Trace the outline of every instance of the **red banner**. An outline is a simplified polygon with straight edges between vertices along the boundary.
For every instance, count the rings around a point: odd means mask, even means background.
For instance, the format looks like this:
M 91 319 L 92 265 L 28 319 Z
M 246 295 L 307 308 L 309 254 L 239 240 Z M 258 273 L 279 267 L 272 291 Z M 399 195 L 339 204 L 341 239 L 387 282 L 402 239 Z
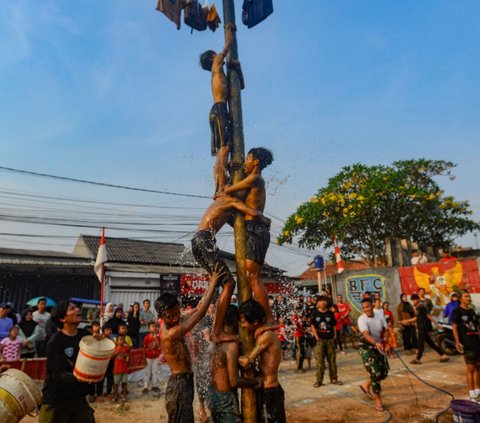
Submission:
M 477 259 L 466 259 L 464 260 L 456 260 L 445 263 L 437 262 L 416 265 L 416 266 L 400 268 L 400 275 L 402 288 L 402 292 L 409 294 L 417 292 L 419 288 L 424 288 L 428 294 L 437 292 L 447 296 L 454 291 L 454 288 L 467 289 L 472 293 L 480 293 L 480 278 Z
M 138 370 L 143 369 L 146 365 L 145 351 L 144 348 L 139 348 L 130 350 L 129 363 L 128 373 L 132 373 Z
M 183 274 L 180 281 L 181 289 L 181 294 L 198 295 L 202 295 L 208 287 L 210 279 L 208 276 L 189 275 Z

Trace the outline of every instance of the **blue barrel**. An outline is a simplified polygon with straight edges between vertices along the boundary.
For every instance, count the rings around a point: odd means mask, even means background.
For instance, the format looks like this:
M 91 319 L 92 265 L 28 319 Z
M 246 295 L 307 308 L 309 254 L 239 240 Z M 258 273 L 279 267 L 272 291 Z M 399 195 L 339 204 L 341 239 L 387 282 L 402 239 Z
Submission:
M 314 258 L 314 268 L 319 270 L 323 270 L 324 266 L 324 260 L 322 256 L 318 255 Z
M 451 400 L 451 407 L 453 414 L 453 419 L 455 423 L 480 423 L 480 404 L 473 401 L 465 400 Z

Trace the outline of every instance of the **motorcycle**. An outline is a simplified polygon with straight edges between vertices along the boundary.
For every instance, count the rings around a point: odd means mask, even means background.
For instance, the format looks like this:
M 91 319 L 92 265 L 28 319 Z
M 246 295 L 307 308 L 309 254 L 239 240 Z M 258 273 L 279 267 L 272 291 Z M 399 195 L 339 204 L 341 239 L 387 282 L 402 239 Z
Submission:
M 444 350 L 447 355 L 451 356 L 459 354 L 456 348 L 455 341 L 453 334 L 452 324 L 440 322 L 439 323 L 442 328 L 443 329 L 438 331 L 435 341 L 438 346 Z

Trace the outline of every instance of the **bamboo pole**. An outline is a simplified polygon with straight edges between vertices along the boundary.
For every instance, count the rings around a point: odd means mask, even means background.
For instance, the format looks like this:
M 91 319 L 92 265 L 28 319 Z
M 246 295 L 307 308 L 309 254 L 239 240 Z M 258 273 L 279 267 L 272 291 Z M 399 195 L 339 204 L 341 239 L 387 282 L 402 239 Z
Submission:
M 241 165 L 244 161 L 245 155 L 241 98 L 241 88 L 239 76 L 237 70 L 234 68 L 228 70 L 229 104 L 230 115 L 232 122 L 232 162 L 238 165 L 233 172 L 233 182 L 236 183 L 244 177 L 243 168 Z M 245 263 L 246 246 L 245 229 L 245 222 L 243 214 L 237 213 L 235 217 L 234 228 L 235 242 L 236 271 L 238 287 L 239 304 L 251 298 L 251 291 L 247 279 Z M 256 423 L 256 398 L 254 390 L 243 388 L 241 394 L 241 407 L 242 421 L 245 423 Z M 224 24 L 235 23 L 234 0 L 223 0 L 223 10 Z M 241 354 L 247 354 L 253 349 L 254 341 L 252 336 L 240 328 Z M 233 31 L 233 41 L 230 51 L 230 58 L 238 61 L 238 54 L 236 33 Z M 254 370 L 248 370 L 243 372 L 246 377 L 250 377 L 254 376 Z

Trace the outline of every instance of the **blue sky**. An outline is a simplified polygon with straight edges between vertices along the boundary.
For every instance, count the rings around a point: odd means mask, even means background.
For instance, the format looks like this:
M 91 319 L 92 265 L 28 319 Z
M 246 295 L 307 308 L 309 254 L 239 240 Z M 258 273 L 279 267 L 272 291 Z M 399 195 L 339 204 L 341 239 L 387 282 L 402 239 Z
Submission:
M 450 160 L 458 164 L 455 181 L 443 178 L 438 181 L 446 192 L 471 203 L 475 219 L 480 220 L 480 196 L 477 189 L 480 123 L 479 1 L 341 1 L 305 0 L 301 2 L 275 0 L 275 12 L 265 22 L 249 30 L 240 23 L 241 1 L 236 0 L 239 52 L 247 87 L 242 93 L 246 147 L 265 146 L 272 150 L 276 160 L 265 172 L 269 195 L 266 212 L 283 220 L 346 165 L 358 162 L 373 164 L 420 157 Z M 198 66 L 198 54 L 207 49 L 220 49 L 223 44 L 223 31 L 192 33 L 183 25 L 180 31 L 155 9 L 156 1 L 1 1 L 0 11 L 0 166 L 103 182 L 209 196 L 213 190 L 209 137 L 208 114 L 211 105 L 210 76 Z M 103 201 L 178 207 L 175 216 L 199 217 L 209 200 L 142 194 L 1 172 L 0 189 Z M 0 247 L 66 249 L 80 232 L 93 234 L 99 231 L 0 221 L 0 232 L 59 235 L 69 234 L 72 240 L 36 239 L 0 236 Z M 297 254 L 273 246 L 266 260 L 271 264 L 299 274 L 314 253 Z M 65 207 L 60 204 L 38 212 L 39 204 L 32 202 L 29 207 L 44 216 L 61 216 Z M 101 214 L 84 207 L 79 215 L 100 219 Z M 223 248 L 231 250 L 230 234 L 218 241 Z M 475 247 L 473 235 L 459 241 Z M 8 212 L 14 213 L 19 203 L 12 201 Z M 281 221 L 274 221 L 273 234 L 281 228 Z M 112 216 L 126 211 L 112 206 Z M 111 236 L 125 236 L 119 230 Z

